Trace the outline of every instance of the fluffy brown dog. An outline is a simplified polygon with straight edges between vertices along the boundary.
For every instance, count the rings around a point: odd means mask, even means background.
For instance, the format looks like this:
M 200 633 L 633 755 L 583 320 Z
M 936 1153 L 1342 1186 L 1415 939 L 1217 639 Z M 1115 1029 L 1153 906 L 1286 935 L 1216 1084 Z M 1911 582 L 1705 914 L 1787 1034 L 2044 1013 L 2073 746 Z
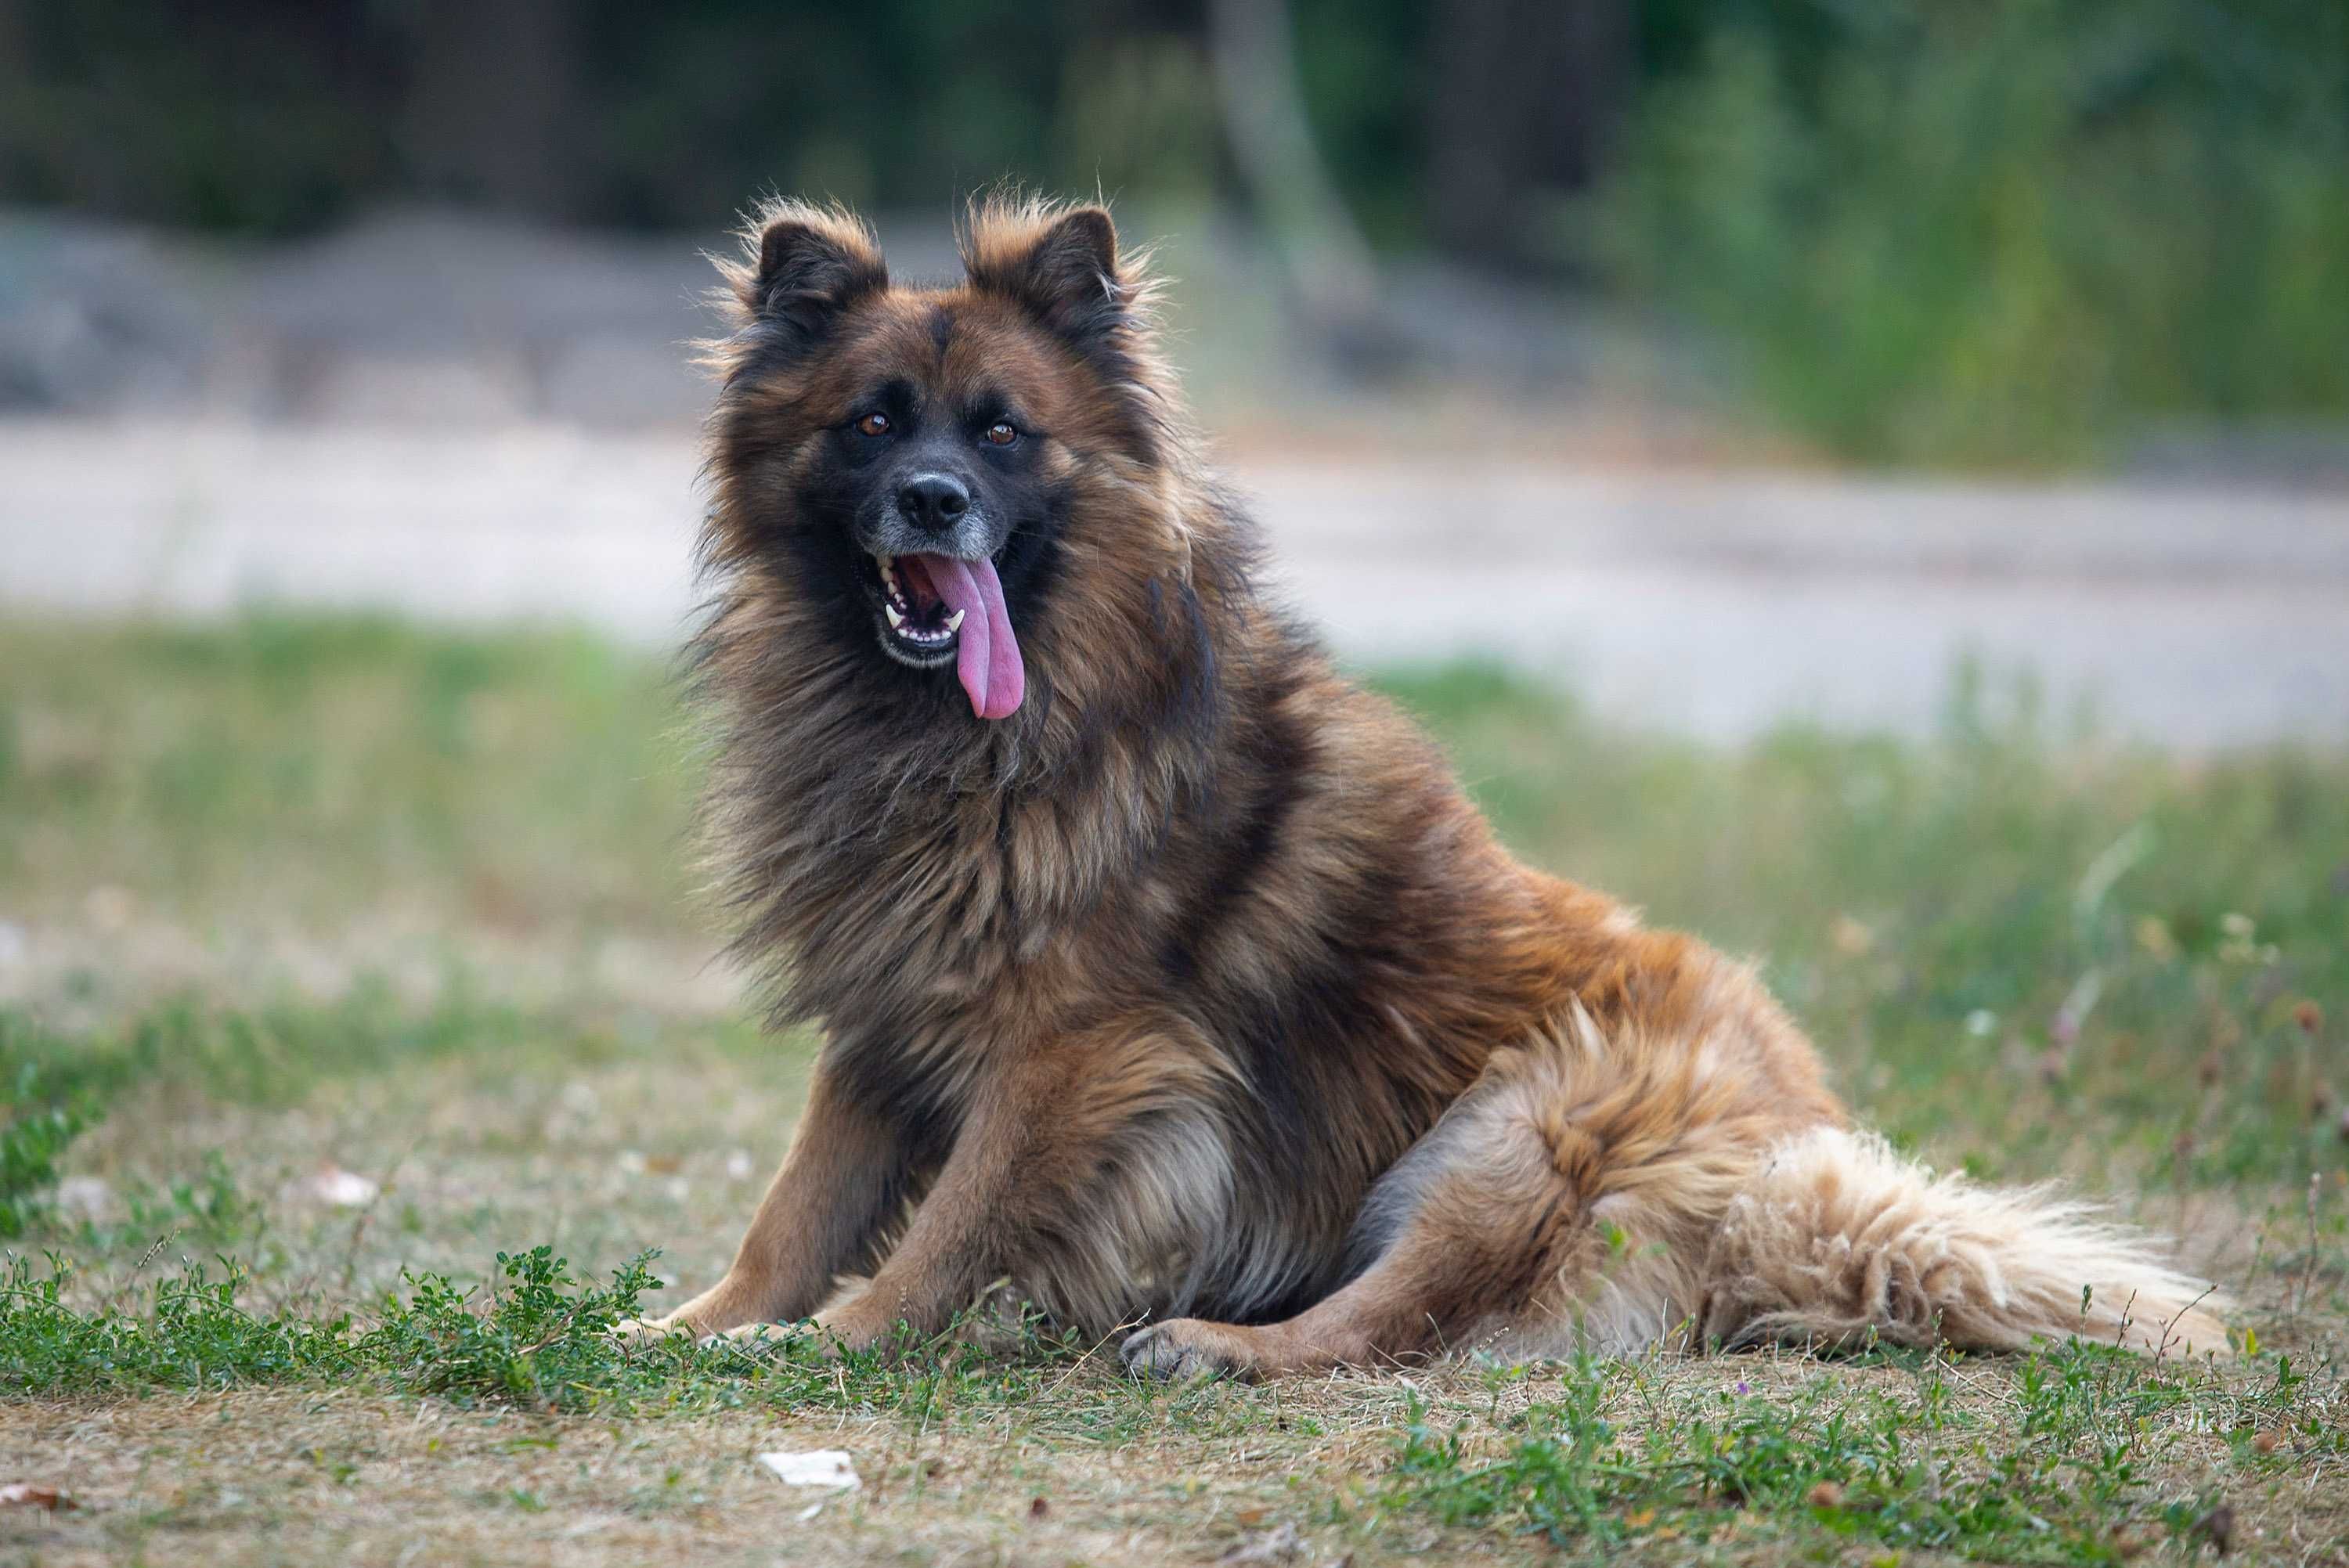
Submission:
M 870 1275 L 816 1317 L 840 1345 L 937 1328 L 1000 1277 L 1069 1326 L 1114 1332 L 1137 1370 L 1269 1374 L 1482 1347 L 1504 1356 L 1861 1336 L 2003 1348 L 2064 1334 L 2223 1353 L 2225 1332 L 2144 1241 L 2041 1193 L 1994 1193 L 1922 1171 L 1848 1126 L 1807 1041 L 1746 968 L 1592 892 L 1517 866 L 1496 845 L 1433 747 L 1388 705 L 1337 676 L 1314 638 L 1257 590 L 1255 530 L 1207 473 L 1154 335 L 1151 283 L 1100 208 L 990 201 L 972 211 L 958 284 L 896 286 L 866 230 L 845 213 L 782 202 L 762 213 L 728 281 L 733 331 L 711 350 L 724 388 L 711 424 L 707 559 L 721 588 L 701 667 L 725 734 L 712 801 L 747 954 L 777 982 L 776 1024 L 820 1019 L 826 1039 L 798 1133 L 724 1280 L 653 1327 L 720 1332 L 817 1314 L 843 1276 Z

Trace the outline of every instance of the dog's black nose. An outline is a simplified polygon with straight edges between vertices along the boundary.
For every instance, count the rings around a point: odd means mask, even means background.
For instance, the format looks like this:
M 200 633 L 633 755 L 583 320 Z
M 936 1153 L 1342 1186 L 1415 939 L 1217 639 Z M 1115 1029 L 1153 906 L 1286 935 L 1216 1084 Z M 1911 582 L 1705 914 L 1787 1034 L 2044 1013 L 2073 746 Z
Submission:
M 901 513 L 909 524 L 928 531 L 942 531 L 953 525 L 968 509 L 970 499 L 968 488 L 959 480 L 950 476 L 932 473 L 915 478 L 902 486 L 897 498 Z

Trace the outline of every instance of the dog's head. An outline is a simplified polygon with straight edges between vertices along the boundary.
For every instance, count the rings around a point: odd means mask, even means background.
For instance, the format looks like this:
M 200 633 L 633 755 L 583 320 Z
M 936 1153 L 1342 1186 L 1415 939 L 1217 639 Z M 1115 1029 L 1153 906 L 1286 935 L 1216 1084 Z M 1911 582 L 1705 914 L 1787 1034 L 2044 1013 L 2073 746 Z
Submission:
M 1089 573 L 1077 594 L 1105 605 L 1157 570 L 1172 540 L 1158 497 L 1177 428 L 1149 326 L 1150 287 L 1101 207 L 994 201 L 975 205 L 962 240 L 963 280 L 945 286 L 895 284 L 869 231 L 845 211 L 774 203 L 746 231 L 743 260 L 720 263 L 733 329 L 709 355 L 725 387 L 712 425 L 713 507 L 707 548 L 721 567 L 757 574 L 830 658 L 870 664 L 857 676 L 959 691 L 980 720 L 1004 719 L 1020 708 L 1051 624 L 1067 621 L 1070 573 Z

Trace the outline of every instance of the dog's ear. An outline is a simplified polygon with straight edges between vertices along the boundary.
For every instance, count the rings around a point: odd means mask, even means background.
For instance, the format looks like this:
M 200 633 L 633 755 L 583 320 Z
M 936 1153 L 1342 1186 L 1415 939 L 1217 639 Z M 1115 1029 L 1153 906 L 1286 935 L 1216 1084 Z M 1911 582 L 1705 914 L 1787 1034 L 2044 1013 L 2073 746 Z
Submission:
M 988 204 L 975 211 L 964 248 L 965 268 L 975 286 L 1019 300 L 1050 329 L 1081 346 L 1095 343 L 1130 322 L 1137 294 L 1133 281 L 1123 275 L 1114 223 L 1106 209 L 1094 203 L 1059 209 Z
M 737 274 L 737 292 L 745 309 L 757 320 L 782 330 L 801 345 L 822 338 L 838 314 L 857 300 L 888 287 L 887 269 L 870 232 L 849 213 L 789 202 L 763 213 L 756 230 L 756 265 Z

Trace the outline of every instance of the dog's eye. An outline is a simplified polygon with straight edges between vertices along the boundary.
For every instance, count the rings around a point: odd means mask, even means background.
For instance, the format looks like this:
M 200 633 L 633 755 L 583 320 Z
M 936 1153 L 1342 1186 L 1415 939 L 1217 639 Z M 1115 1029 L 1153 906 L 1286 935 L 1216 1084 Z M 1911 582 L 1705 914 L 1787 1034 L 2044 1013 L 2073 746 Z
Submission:
M 878 437 L 887 433 L 892 428 L 892 422 L 885 414 L 876 411 L 865 414 L 856 421 L 856 430 L 867 437 Z
M 1010 423 L 1003 421 L 998 421 L 988 427 L 985 433 L 985 438 L 991 444 L 1000 447 L 1011 445 L 1018 438 L 1019 432 Z

